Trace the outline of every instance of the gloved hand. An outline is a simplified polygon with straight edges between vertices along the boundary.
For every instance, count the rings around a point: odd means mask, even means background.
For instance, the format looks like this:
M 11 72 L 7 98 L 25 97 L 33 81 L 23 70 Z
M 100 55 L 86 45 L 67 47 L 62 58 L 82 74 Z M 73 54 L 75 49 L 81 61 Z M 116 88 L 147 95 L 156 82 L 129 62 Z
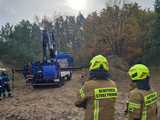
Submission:
M 76 102 L 75 103 L 76 108 L 77 107 L 86 109 L 86 105 L 84 103 Z

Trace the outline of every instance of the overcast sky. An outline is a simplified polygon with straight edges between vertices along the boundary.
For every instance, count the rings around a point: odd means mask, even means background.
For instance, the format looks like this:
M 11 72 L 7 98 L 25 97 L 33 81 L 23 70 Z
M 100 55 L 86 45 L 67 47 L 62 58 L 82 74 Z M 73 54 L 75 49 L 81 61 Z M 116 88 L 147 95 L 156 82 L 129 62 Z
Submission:
M 78 5 L 78 1 L 81 1 L 81 0 L 0 0 L 0 26 L 6 23 L 6 22 L 10 22 L 14 24 L 23 19 L 28 19 L 32 21 L 35 15 L 42 16 L 46 15 L 46 16 L 63 15 L 76 15 L 78 14 L 78 10 L 72 8 L 76 7 L 68 4 L 72 2 L 73 1 L 77 1 L 77 3 Z M 86 0 L 86 3 L 86 7 L 81 10 L 85 15 L 86 15 L 96 10 L 100 10 L 105 7 L 105 4 L 107 0 Z M 153 9 L 154 0 L 127 0 L 129 1 L 138 2 L 142 7 L 143 8 L 149 8 Z M 72 1 L 71 2 L 67 2 L 70 1 Z M 82 0 L 83 1 L 85 1 L 85 0 Z

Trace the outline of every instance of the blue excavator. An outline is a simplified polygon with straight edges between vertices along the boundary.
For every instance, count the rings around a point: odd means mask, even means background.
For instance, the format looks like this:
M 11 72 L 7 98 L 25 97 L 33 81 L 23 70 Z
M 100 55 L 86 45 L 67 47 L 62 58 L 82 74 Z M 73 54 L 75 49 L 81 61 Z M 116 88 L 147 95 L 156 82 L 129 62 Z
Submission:
M 23 74 L 26 80 L 27 85 L 28 84 L 30 84 L 35 88 L 36 88 L 40 86 L 44 86 L 55 85 L 60 87 L 60 86 L 64 85 L 64 81 L 66 80 L 70 80 L 72 76 L 73 63 L 74 61 L 71 53 L 64 52 L 60 52 L 56 50 L 56 42 L 53 31 L 52 33 L 46 30 L 42 30 L 42 41 L 43 53 L 43 57 L 42 61 L 39 61 L 25 65 L 23 70 L 19 70 L 24 72 L 23 73 Z M 17 69 L 16 71 L 18 71 Z

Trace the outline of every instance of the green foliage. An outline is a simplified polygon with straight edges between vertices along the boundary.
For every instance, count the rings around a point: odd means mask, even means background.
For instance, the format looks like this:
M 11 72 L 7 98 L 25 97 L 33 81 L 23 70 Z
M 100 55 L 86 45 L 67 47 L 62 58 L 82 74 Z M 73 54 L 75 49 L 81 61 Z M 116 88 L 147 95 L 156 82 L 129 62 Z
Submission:
M 150 39 L 147 43 L 145 47 L 145 51 L 143 59 L 146 63 L 151 64 L 159 65 L 160 63 L 159 64 L 160 58 L 160 0 L 156 0 L 155 3 L 155 12 L 153 17 L 154 19 L 152 26 L 150 28 L 151 30 L 150 35 Z
M 38 59 L 40 56 L 41 51 L 40 36 L 40 31 L 39 26 L 35 25 L 37 24 L 32 24 L 28 21 L 22 20 L 20 23 L 13 27 L 8 23 L 4 26 L 2 26 L 2 28 L 0 32 L 1 39 L 0 40 L 0 59 L 4 60 L 3 61 L 11 64 L 22 65 L 25 63 Z
M 138 62 L 140 60 L 144 53 L 146 44 L 150 40 L 150 36 L 149 35 L 151 31 L 151 25 L 154 19 L 154 13 L 146 10 L 141 10 L 139 5 L 135 3 L 136 4 L 124 4 L 120 6 L 115 5 L 106 7 L 106 8 L 102 10 L 100 14 L 98 14 L 95 12 L 88 16 L 85 24 L 84 28 L 86 35 L 86 41 L 84 46 L 83 51 L 88 51 L 82 53 L 81 56 L 85 56 L 86 58 L 90 58 L 91 55 L 100 54 L 116 55 L 123 58 L 129 62 L 130 63 Z
M 37 23 L 31 24 L 29 21 L 23 20 L 19 23 L 17 25 L 13 26 L 8 23 L 1 28 L 0 33 L 0 59 L 5 62 L 18 65 L 22 65 L 27 62 L 39 60 L 42 56 L 41 35 L 40 27 L 44 26 L 50 31 L 54 31 L 56 42 L 56 46 L 59 51 L 70 51 L 73 53 L 77 63 L 87 63 L 91 57 L 97 54 L 110 55 L 115 55 L 123 58 L 132 64 L 137 63 L 159 64 L 160 58 L 160 0 L 155 0 L 155 11 L 143 10 L 136 3 L 132 4 L 121 3 L 120 0 L 111 0 L 113 4 L 110 5 L 103 9 L 100 13 L 94 12 L 85 19 L 81 13 L 77 17 L 73 16 L 67 16 L 66 18 L 61 16 L 51 21 L 47 17 L 42 20 L 37 20 Z
M 37 21 L 38 22 L 33 24 L 26 20 L 23 20 L 14 26 L 13 26 L 8 23 L 6 25 L 2 26 L 2 28 L 0 31 L 0 58 L 3 62 L 11 64 L 20 65 L 20 66 L 24 64 L 32 61 L 41 60 L 42 53 L 41 34 L 40 27 L 42 27 L 50 31 L 53 31 L 55 35 L 56 42 L 56 46 L 59 51 L 79 51 L 79 42 L 83 39 L 81 27 L 83 25 L 84 19 L 83 15 L 81 13 L 76 17 L 72 16 L 68 16 L 65 18 L 61 16 L 57 18 L 56 18 L 54 22 L 45 17 L 41 20 L 40 19 L 39 21 L 37 17 Z

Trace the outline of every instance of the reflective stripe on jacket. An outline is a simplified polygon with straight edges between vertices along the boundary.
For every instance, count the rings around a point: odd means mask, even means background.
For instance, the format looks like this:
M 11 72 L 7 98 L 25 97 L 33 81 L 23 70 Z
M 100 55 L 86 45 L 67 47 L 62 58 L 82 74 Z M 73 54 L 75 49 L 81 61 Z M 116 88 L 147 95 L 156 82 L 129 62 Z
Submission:
M 88 80 L 90 81 L 86 81 L 84 85 L 80 90 L 79 94 L 79 98 L 76 102 L 76 106 L 81 107 L 87 108 L 85 110 L 85 120 L 114 120 L 114 115 L 115 109 L 114 107 L 117 96 L 117 88 L 115 84 L 112 80 Z
M 135 89 L 130 92 L 128 105 L 129 119 L 130 120 L 138 119 L 143 120 L 157 120 L 157 107 L 158 93 L 154 91 L 150 90 L 151 91 L 140 90 L 136 88 L 137 89 Z

